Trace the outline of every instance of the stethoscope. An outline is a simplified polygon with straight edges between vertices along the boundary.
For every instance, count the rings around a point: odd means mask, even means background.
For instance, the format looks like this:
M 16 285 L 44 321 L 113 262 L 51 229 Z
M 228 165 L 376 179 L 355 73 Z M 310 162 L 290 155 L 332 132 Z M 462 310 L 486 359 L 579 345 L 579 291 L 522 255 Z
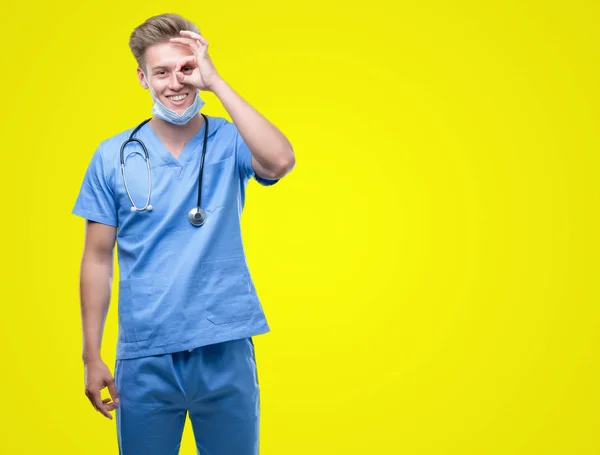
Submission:
M 120 151 L 121 170 L 127 195 L 132 205 L 131 212 L 151 211 L 154 208 L 149 204 L 151 195 L 151 178 L 149 154 L 143 142 L 139 139 L 133 137 L 137 131 L 152 119 L 147 119 L 137 126 L 126 141 L 122 145 Z M 124 149 L 126 145 L 134 142 L 140 144 L 144 152 L 148 176 L 148 186 L 146 203 L 144 207 L 137 207 L 134 202 L 128 188 L 125 173 L 125 168 Z M 206 213 L 201 207 L 201 192 L 204 161 L 207 143 L 208 131 L 208 119 L 203 113 L 202 115 L 205 121 L 205 127 L 204 138 L 199 175 L 198 191 L 197 206 L 191 209 L 188 215 L 188 218 L 192 225 L 197 226 L 203 225 L 206 219 Z

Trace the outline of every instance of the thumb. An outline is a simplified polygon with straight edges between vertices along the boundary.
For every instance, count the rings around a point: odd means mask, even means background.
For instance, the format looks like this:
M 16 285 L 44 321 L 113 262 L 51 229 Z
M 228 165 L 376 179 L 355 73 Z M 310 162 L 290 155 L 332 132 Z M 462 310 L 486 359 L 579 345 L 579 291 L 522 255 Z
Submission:
M 195 56 L 191 55 L 190 55 L 178 61 L 174 70 L 178 73 L 182 71 L 180 70 L 184 67 L 188 67 L 192 68 L 196 66 L 196 61 Z
M 178 61 L 175 68 L 175 72 L 177 79 L 180 83 L 186 83 L 188 78 L 197 66 L 195 56 L 191 55 L 182 59 Z
M 119 396 L 114 379 L 115 378 L 111 378 L 108 382 L 107 386 L 111 397 L 113 401 L 117 404 L 119 404 Z
M 178 82 L 183 84 L 185 83 L 186 75 L 185 75 L 181 72 L 178 71 L 177 73 L 176 71 L 176 75 Z

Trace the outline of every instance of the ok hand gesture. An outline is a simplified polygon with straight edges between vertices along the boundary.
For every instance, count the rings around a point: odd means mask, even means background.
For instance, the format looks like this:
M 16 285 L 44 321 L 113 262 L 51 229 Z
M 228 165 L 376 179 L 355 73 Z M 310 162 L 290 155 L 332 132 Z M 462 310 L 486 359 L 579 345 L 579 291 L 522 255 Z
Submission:
M 187 46 L 193 53 L 193 55 L 186 57 L 178 62 L 175 69 L 178 81 L 183 84 L 188 84 L 205 91 L 211 91 L 217 82 L 221 79 L 214 66 L 207 52 L 209 43 L 203 36 L 191 31 L 180 31 L 180 34 L 186 38 L 171 38 L 169 42 Z M 184 73 L 181 68 L 188 68 Z

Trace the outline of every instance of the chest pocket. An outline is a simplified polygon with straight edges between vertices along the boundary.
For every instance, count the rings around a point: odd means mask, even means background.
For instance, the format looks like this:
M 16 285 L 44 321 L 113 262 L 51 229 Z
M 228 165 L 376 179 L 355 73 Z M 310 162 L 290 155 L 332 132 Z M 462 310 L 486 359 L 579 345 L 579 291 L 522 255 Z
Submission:
M 229 157 L 212 163 L 205 163 L 203 172 L 202 185 L 201 206 L 209 213 L 214 215 L 219 213 L 232 203 L 231 195 L 234 194 L 234 178 L 235 174 L 234 169 L 234 155 Z

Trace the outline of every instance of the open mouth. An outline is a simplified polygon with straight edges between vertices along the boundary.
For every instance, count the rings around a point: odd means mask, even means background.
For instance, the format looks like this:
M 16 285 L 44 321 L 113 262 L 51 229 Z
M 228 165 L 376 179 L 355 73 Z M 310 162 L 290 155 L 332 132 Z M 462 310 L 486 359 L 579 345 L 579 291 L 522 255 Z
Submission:
M 167 97 L 172 104 L 176 106 L 180 106 L 184 104 L 186 100 L 188 95 L 186 94 L 178 94 L 180 95 L 167 96 Z

